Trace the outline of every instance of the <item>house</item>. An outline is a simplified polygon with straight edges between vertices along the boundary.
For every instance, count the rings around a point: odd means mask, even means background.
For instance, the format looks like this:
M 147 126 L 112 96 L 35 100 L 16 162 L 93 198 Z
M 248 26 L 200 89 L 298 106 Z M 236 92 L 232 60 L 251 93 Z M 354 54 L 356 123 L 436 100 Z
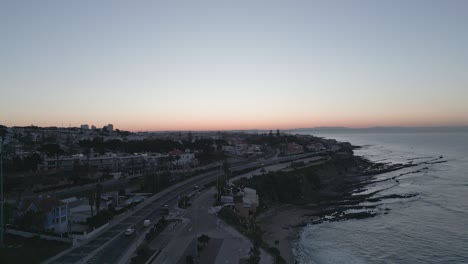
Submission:
M 234 197 L 234 200 L 235 208 L 238 212 L 239 216 L 248 219 L 254 218 L 256 211 L 257 208 L 259 204 L 258 195 L 256 194 L 256 190 L 248 188 L 244 188 L 243 193 L 243 195 L 237 196 Z
M 87 218 L 91 218 L 91 211 L 93 211 L 93 215 L 97 215 L 97 206 L 98 200 L 93 205 L 93 210 L 91 210 L 91 205 L 89 205 L 89 199 L 85 198 L 78 199 L 74 197 L 72 198 L 64 199 L 61 201 L 68 204 L 68 208 L 70 212 L 69 215 L 70 222 L 75 223 L 82 223 L 87 221 Z M 100 210 L 104 210 L 108 209 L 112 206 L 114 198 L 110 195 L 102 195 L 99 201 L 99 205 Z
M 287 145 L 286 154 L 289 155 L 299 154 L 304 152 L 304 147 L 298 144 L 293 142 L 294 143 L 290 143 Z
M 308 151 L 312 152 L 316 152 L 321 151 L 326 149 L 323 145 L 322 143 L 312 143 L 308 145 L 306 146 L 308 147 L 306 147 Z
M 226 204 L 234 204 L 234 197 L 232 196 L 222 196 L 220 197 L 221 201 L 221 204 L 225 205 Z
M 174 165 L 179 166 L 194 166 L 198 165 L 198 161 L 195 157 L 195 154 L 193 153 L 184 153 L 177 156 L 179 158 L 174 161 L 173 160 Z
M 52 231 L 59 233 L 66 232 L 68 225 L 68 219 L 69 215 L 68 204 L 54 198 L 47 198 L 43 199 L 40 199 L 30 202 L 27 206 L 24 212 L 32 211 L 35 212 L 42 212 L 46 215 L 46 219 L 44 223 L 44 229 Z

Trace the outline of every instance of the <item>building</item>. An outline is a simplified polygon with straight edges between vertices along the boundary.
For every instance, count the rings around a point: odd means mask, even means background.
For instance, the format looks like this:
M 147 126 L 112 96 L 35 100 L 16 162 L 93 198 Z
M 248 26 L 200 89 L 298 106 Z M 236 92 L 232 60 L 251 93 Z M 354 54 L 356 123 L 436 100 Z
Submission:
M 259 202 L 258 195 L 256 194 L 256 190 L 248 188 L 244 188 L 243 192 L 244 193 L 239 196 L 235 196 L 234 199 L 235 208 L 240 216 L 247 219 L 251 219 L 255 217 L 257 206 L 258 208 Z
M 87 124 L 83 124 L 80 126 L 81 130 L 89 130 L 89 125 Z
M 69 215 L 68 204 L 54 198 L 45 198 L 36 200 L 29 203 L 24 211 L 25 214 L 29 211 L 38 212 L 42 212 L 46 215 L 46 219 L 44 223 L 44 229 L 59 233 L 67 232 L 68 226 L 68 217 Z
M 114 128 L 113 129 L 113 124 L 107 124 L 109 125 L 102 127 L 104 128 L 109 132 L 113 132 Z
M 304 152 L 304 147 L 298 144 L 293 142 L 294 143 L 290 143 L 287 145 L 286 154 L 289 155 L 299 154 Z
M 95 130 L 96 128 L 95 124 L 94 126 L 93 124 L 91 127 L 92 130 Z
M 316 152 L 321 151 L 326 149 L 323 145 L 322 143 L 312 143 L 308 145 L 307 146 L 307 150 L 312 152 Z
M 183 153 L 179 155 L 177 155 L 178 159 L 174 160 L 173 163 L 174 165 L 179 166 L 194 166 L 198 165 L 198 161 L 195 157 L 194 153 Z
M 61 156 L 57 158 L 53 157 L 47 157 L 39 164 L 38 169 L 44 171 L 58 168 L 58 169 L 66 171 L 73 171 L 74 169 L 81 170 L 88 169 L 92 171 L 121 172 L 132 172 L 132 173 L 149 169 L 156 168 L 160 162 L 161 157 L 162 158 L 166 156 L 158 153 L 146 154 L 129 154 L 119 155 L 111 153 L 107 153 L 102 155 L 93 152 L 89 157 L 82 154 L 79 154 L 71 156 Z M 184 163 L 188 158 L 184 156 Z
M 250 156 L 263 153 L 260 145 L 253 145 L 241 144 L 237 144 L 235 145 L 230 146 L 228 145 L 224 145 L 221 147 L 224 152 L 235 155 L 242 156 Z
M 97 203 L 99 203 L 100 210 L 106 210 L 110 208 L 113 204 L 113 197 L 108 195 L 102 195 L 99 201 L 95 201 L 93 206 L 93 210 L 91 210 L 91 205 L 89 205 L 89 198 L 84 198 L 78 199 L 75 197 L 62 200 L 62 202 L 67 203 L 70 212 L 69 215 L 69 219 L 71 223 L 86 223 L 87 219 L 91 217 L 91 211 L 93 211 L 93 215 L 97 215 Z

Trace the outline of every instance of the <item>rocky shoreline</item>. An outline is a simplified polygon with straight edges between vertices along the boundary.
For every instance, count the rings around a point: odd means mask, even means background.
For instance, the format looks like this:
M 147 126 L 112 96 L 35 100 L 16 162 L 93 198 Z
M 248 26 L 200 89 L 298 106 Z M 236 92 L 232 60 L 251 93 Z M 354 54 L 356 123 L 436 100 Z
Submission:
M 316 178 L 320 179 L 318 186 L 304 186 L 311 187 L 308 195 L 301 195 L 302 199 L 287 203 L 278 202 L 266 205 L 266 209 L 258 216 L 257 221 L 264 233 L 263 239 L 270 247 L 277 247 L 286 263 L 297 263 L 293 251 L 301 229 L 309 224 L 319 224 L 325 221 L 341 221 L 351 219 L 360 219 L 377 216 L 376 205 L 359 205 L 363 202 L 377 202 L 383 199 L 402 198 L 409 198 L 418 194 L 399 195 L 395 194 L 374 198 L 375 192 L 363 194 L 356 194 L 362 191 L 374 180 L 374 176 L 411 167 L 417 165 L 412 162 L 404 164 L 373 163 L 361 157 L 356 157 L 352 152 L 335 154 L 327 163 L 288 172 L 289 180 L 296 180 L 306 185 L 303 174 L 313 173 Z M 382 213 L 386 214 L 388 209 L 384 209 Z M 397 180 L 397 176 L 390 180 Z M 399 176 L 406 174 L 402 172 Z M 266 197 L 268 203 L 270 198 Z M 259 198 L 262 199 L 262 193 Z M 349 212 L 351 210 L 357 212 Z

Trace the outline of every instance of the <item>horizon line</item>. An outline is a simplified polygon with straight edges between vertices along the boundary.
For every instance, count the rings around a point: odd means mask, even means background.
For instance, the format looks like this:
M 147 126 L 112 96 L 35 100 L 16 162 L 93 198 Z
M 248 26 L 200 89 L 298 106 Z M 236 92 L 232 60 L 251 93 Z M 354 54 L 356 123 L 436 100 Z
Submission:
M 170 133 L 183 132 L 231 132 L 254 131 L 274 131 L 278 130 L 283 131 L 308 130 L 317 129 L 323 130 L 328 129 L 345 129 L 349 130 L 370 129 L 423 129 L 458 128 L 468 128 L 468 124 L 466 125 L 448 125 L 409 126 L 372 126 L 360 127 L 338 126 L 323 126 L 307 127 L 285 128 L 282 129 L 278 128 L 266 128 L 264 129 L 260 128 L 238 129 L 217 129 L 195 130 L 186 129 L 180 130 L 175 129 L 163 130 L 128 130 L 116 128 L 114 129 L 121 131 L 127 131 L 135 133 L 152 132 L 166 132 Z M 40 126 L 32 124 L 25 126 L 16 125 L 10 126 L 2 125 L 8 128 L 20 127 L 25 128 L 29 127 L 48 128 L 64 128 L 66 129 L 71 128 L 80 129 L 80 126 L 67 126 L 69 127 L 61 126 Z M 100 127 L 97 129 L 101 129 Z

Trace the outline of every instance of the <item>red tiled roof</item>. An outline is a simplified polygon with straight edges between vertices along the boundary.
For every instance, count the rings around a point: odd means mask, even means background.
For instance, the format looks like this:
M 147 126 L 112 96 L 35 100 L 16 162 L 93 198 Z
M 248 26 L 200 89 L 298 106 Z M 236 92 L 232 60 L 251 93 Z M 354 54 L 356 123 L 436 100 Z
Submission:
M 64 203 L 54 198 L 44 198 L 46 199 L 37 200 L 32 202 L 30 205 L 33 204 L 41 211 L 44 212 L 50 212 L 53 208 L 64 205 Z

